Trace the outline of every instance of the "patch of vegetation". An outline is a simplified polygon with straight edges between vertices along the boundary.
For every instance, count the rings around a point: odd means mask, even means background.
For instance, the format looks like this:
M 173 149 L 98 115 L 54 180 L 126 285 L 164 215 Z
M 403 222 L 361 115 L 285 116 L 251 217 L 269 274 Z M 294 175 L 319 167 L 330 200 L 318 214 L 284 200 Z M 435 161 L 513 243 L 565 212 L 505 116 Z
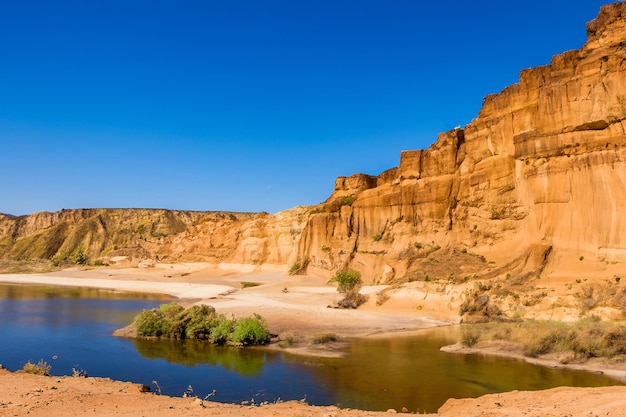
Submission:
M 468 289 L 464 294 L 464 299 L 460 307 L 460 315 L 464 316 L 463 321 L 467 322 L 482 323 L 492 321 L 501 320 L 503 316 L 502 312 L 498 306 L 492 303 L 489 293 L 492 287 L 490 283 L 484 284 L 479 282 L 474 285 L 474 288 Z
M 265 323 L 260 316 L 256 315 L 252 317 L 239 319 L 228 319 L 222 315 L 218 315 L 213 307 L 206 305 L 198 305 L 185 309 L 177 303 L 162 304 L 159 308 L 141 311 L 133 320 L 139 336 L 165 338 L 181 340 L 186 339 L 207 341 L 217 344 L 227 344 L 244 346 L 266 344 L 270 342 L 270 334 Z
M 305 274 L 308 262 L 304 261 L 305 262 L 297 262 L 292 265 L 289 270 L 289 275 L 300 275 Z
M 67 262 L 70 256 L 68 252 L 64 252 L 51 258 L 51 263 L 52 261 L 53 266 L 57 267 Z
M 361 273 L 355 270 L 347 269 L 338 271 L 330 280 L 338 283 L 337 291 L 341 293 L 345 294 L 344 298 L 337 302 L 336 308 L 356 309 L 367 300 L 367 297 L 359 293 L 362 281 L 361 278 Z
M 47 364 L 45 361 L 41 360 L 36 364 L 34 364 L 29 361 L 23 367 L 22 371 L 26 373 L 45 376 L 50 376 L 51 365 Z
M 332 342 L 336 342 L 338 339 L 337 335 L 333 333 L 320 333 L 314 335 L 311 340 L 311 343 L 315 345 L 324 344 L 326 344 Z
M 0 260 L 0 274 L 15 274 L 38 273 L 44 273 L 53 271 L 55 269 L 53 266 L 51 261 L 43 259 L 36 259 L 34 260 Z
M 621 358 L 626 354 L 626 327 L 621 323 L 603 322 L 596 318 L 590 318 L 574 323 L 569 323 L 546 321 L 528 321 L 521 323 L 499 323 L 463 325 L 461 336 L 461 342 L 466 346 L 473 346 L 479 341 L 495 341 L 502 340 L 514 343 L 519 346 L 525 356 L 534 357 L 549 354 L 557 355 L 560 359 L 561 363 L 582 362 L 594 357 Z
M 619 285 L 619 281 L 608 279 L 604 281 L 591 283 L 583 283 L 578 291 L 575 295 L 580 299 L 580 309 L 581 315 L 597 307 L 605 307 L 614 308 L 626 313 L 626 287 Z
M 341 293 L 345 293 L 361 284 L 361 273 L 355 270 L 349 269 L 338 271 L 331 279 L 331 281 L 337 282 L 338 286 L 337 290 Z
M 81 265 L 85 265 L 87 262 L 87 255 L 83 246 L 81 244 L 74 252 L 72 255 L 72 261 L 76 264 Z
M 350 206 L 354 203 L 355 199 L 353 195 L 349 195 L 342 198 L 341 203 L 342 206 L 346 205 Z
M 244 346 L 263 345 L 269 343 L 270 339 L 270 333 L 260 315 L 256 314 L 254 316 L 240 319 L 235 322 L 231 339 L 234 344 Z
M 279 340 L 278 345 L 282 348 L 288 348 L 295 345 L 297 343 L 297 339 L 295 335 L 294 334 L 290 332 L 286 332 L 279 335 Z
M 479 341 L 480 337 L 480 332 L 474 328 L 468 327 L 463 327 L 461 335 L 461 344 L 467 347 L 472 347 Z
M 109 264 L 103 261 L 98 259 L 99 260 L 95 260 L 93 263 L 94 266 L 109 266 Z
M 322 251 L 327 253 L 331 251 L 331 248 L 329 246 L 323 245 L 321 248 Z
M 256 282 L 242 281 L 240 284 L 242 289 L 259 286 L 261 283 Z
M 373 236 L 373 240 L 377 242 L 381 240 L 383 236 L 381 235 L 383 234 L 376 234 Z

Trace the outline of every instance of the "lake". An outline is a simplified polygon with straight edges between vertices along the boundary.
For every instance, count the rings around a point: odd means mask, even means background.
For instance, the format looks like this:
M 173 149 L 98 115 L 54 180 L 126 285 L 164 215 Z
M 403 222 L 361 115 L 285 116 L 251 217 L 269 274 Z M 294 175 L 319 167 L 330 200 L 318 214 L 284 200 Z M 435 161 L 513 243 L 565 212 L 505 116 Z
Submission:
M 146 384 L 156 389 L 155 381 L 165 395 L 181 396 L 190 385 L 200 398 L 216 390 L 211 400 L 232 403 L 304 399 L 310 404 L 377 410 L 406 407 L 411 412 L 434 412 L 449 398 L 475 397 L 489 393 L 516 390 L 537 390 L 560 386 L 600 386 L 622 384 L 603 376 L 586 372 L 540 367 L 516 360 L 478 355 L 462 355 L 440 352 L 439 347 L 458 341 L 458 329 L 454 327 L 429 330 L 418 336 L 355 340 L 347 349 L 347 358 L 313 358 L 260 349 L 221 347 L 189 341 L 128 340 L 111 336 L 112 331 L 129 324 L 136 313 L 166 302 L 162 297 L 108 292 L 99 290 L 32 286 L 0 285 L 0 364 L 11 370 L 21 369 L 28 360 L 35 363 L 42 359 L 52 366 L 51 373 L 55 375 L 72 375 L 72 369 L 87 371 L 89 375 Z

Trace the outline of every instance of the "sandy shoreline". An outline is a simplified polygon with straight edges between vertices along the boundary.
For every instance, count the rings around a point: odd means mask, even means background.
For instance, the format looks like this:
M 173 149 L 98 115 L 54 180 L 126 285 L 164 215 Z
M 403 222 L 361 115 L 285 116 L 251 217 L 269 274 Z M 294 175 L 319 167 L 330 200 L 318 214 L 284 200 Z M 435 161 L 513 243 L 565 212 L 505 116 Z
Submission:
M 114 381 L 107 378 L 49 377 L 20 373 L 13 373 L 0 369 L 0 415 L 9 415 L 15 417 L 46 417 L 50 416 L 67 417 L 78 415 L 103 417 L 124 416 L 181 417 L 179 416 L 266 417 L 380 417 L 402 411 L 390 410 L 383 412 L 342 409 L 332 406 L 311 406 L 299 401 L 294 401 L 258 406 L 248 406 L 210 402 L 195 398 L 171 397 L 142 392 L 141 385 L 127 382 Z M 581 416 L 623 416 L 626 409 L 626 387 L 579 388 L 561 387 L 547 390 L 531 392 L 523 391 L 484 395 L 478 398 L 450 399 L 434 414 L 426 414 L 433 417 L 550 417 Z

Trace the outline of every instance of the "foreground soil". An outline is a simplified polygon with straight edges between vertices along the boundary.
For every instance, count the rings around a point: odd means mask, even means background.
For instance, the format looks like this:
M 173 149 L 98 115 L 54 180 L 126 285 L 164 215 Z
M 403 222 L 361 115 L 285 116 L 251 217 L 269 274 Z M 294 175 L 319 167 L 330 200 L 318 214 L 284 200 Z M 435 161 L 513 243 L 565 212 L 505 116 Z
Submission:
M 391 410 L 384 412 L 339 409 L 333 406 L 318 407 L 295 401 L 258 406 L 224 404 L 206 401 L 196 398 L 177 398 L 142 392 L 141 385 L 100 378 L 65 377 L 47 377 L 0 370 L 0 416 L 27 417 L 47 416 L 66 417 L 78 415 L 107 417 L 111 416 L 140 416 L 163 417 L 197 416 L 252 417 L 302 417 L 307 416 L 336 417 L 340 416 L 369 417 L 388 415 L 400 410 Z M 476 399 L 450 399 L 440 409 L 438 413 L 428 415 L 446 417 L 458 416 L 475 417 L 500 416 L 548 417 L 583 416 L 624 416 L 626 412 L 626 387 L 582 388 L 561 387 L 549 390 L 534 392 L 515 392 L 486 395 Z

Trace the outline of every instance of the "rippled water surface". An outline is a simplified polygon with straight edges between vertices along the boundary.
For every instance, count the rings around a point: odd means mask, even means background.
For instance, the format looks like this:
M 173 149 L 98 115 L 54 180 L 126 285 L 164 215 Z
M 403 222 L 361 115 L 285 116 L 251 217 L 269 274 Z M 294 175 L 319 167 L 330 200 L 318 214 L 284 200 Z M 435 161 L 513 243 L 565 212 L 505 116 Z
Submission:
M 52 365 L 52 374 L 71 374 L 73 369 L 86 370 L 90 376 L 100 376 L 152 385 L 155 380 L 164 394 L 181 395 L 190 385 L 200 398 L 216 389 L 213 400 L 227 402 L 288 400 L 305 398 L 311 404 L 335 404 L 345 407 L 379 410 L 406 407 L 413 412 L 433 412 L 449 398 L 474 397 L 488 393 L 515 390 L 538 390 L 562 385 L 577 386 L 616 385 L 614 380 L 596 374 L 539 367 L 515 360 L 474 355 L 459 355 L 440 352 L 439 347 L 457 341 L 456 328 L 430 330 L 419 336 L 354 341 L 346 358 L 310 358 L 259 349 L 244 349 L 214 346 L 195 342 L 128 340 L 110 336 L 114 330 L 128 324 L 139 311 L 157 306 L 164 301 L 140 295 L 116 294 L 104 291 L 4 285 L 0 285 L 0 363 L 12 371 L 21 368 L 27 361 L 36 362 L 42 359 Z

